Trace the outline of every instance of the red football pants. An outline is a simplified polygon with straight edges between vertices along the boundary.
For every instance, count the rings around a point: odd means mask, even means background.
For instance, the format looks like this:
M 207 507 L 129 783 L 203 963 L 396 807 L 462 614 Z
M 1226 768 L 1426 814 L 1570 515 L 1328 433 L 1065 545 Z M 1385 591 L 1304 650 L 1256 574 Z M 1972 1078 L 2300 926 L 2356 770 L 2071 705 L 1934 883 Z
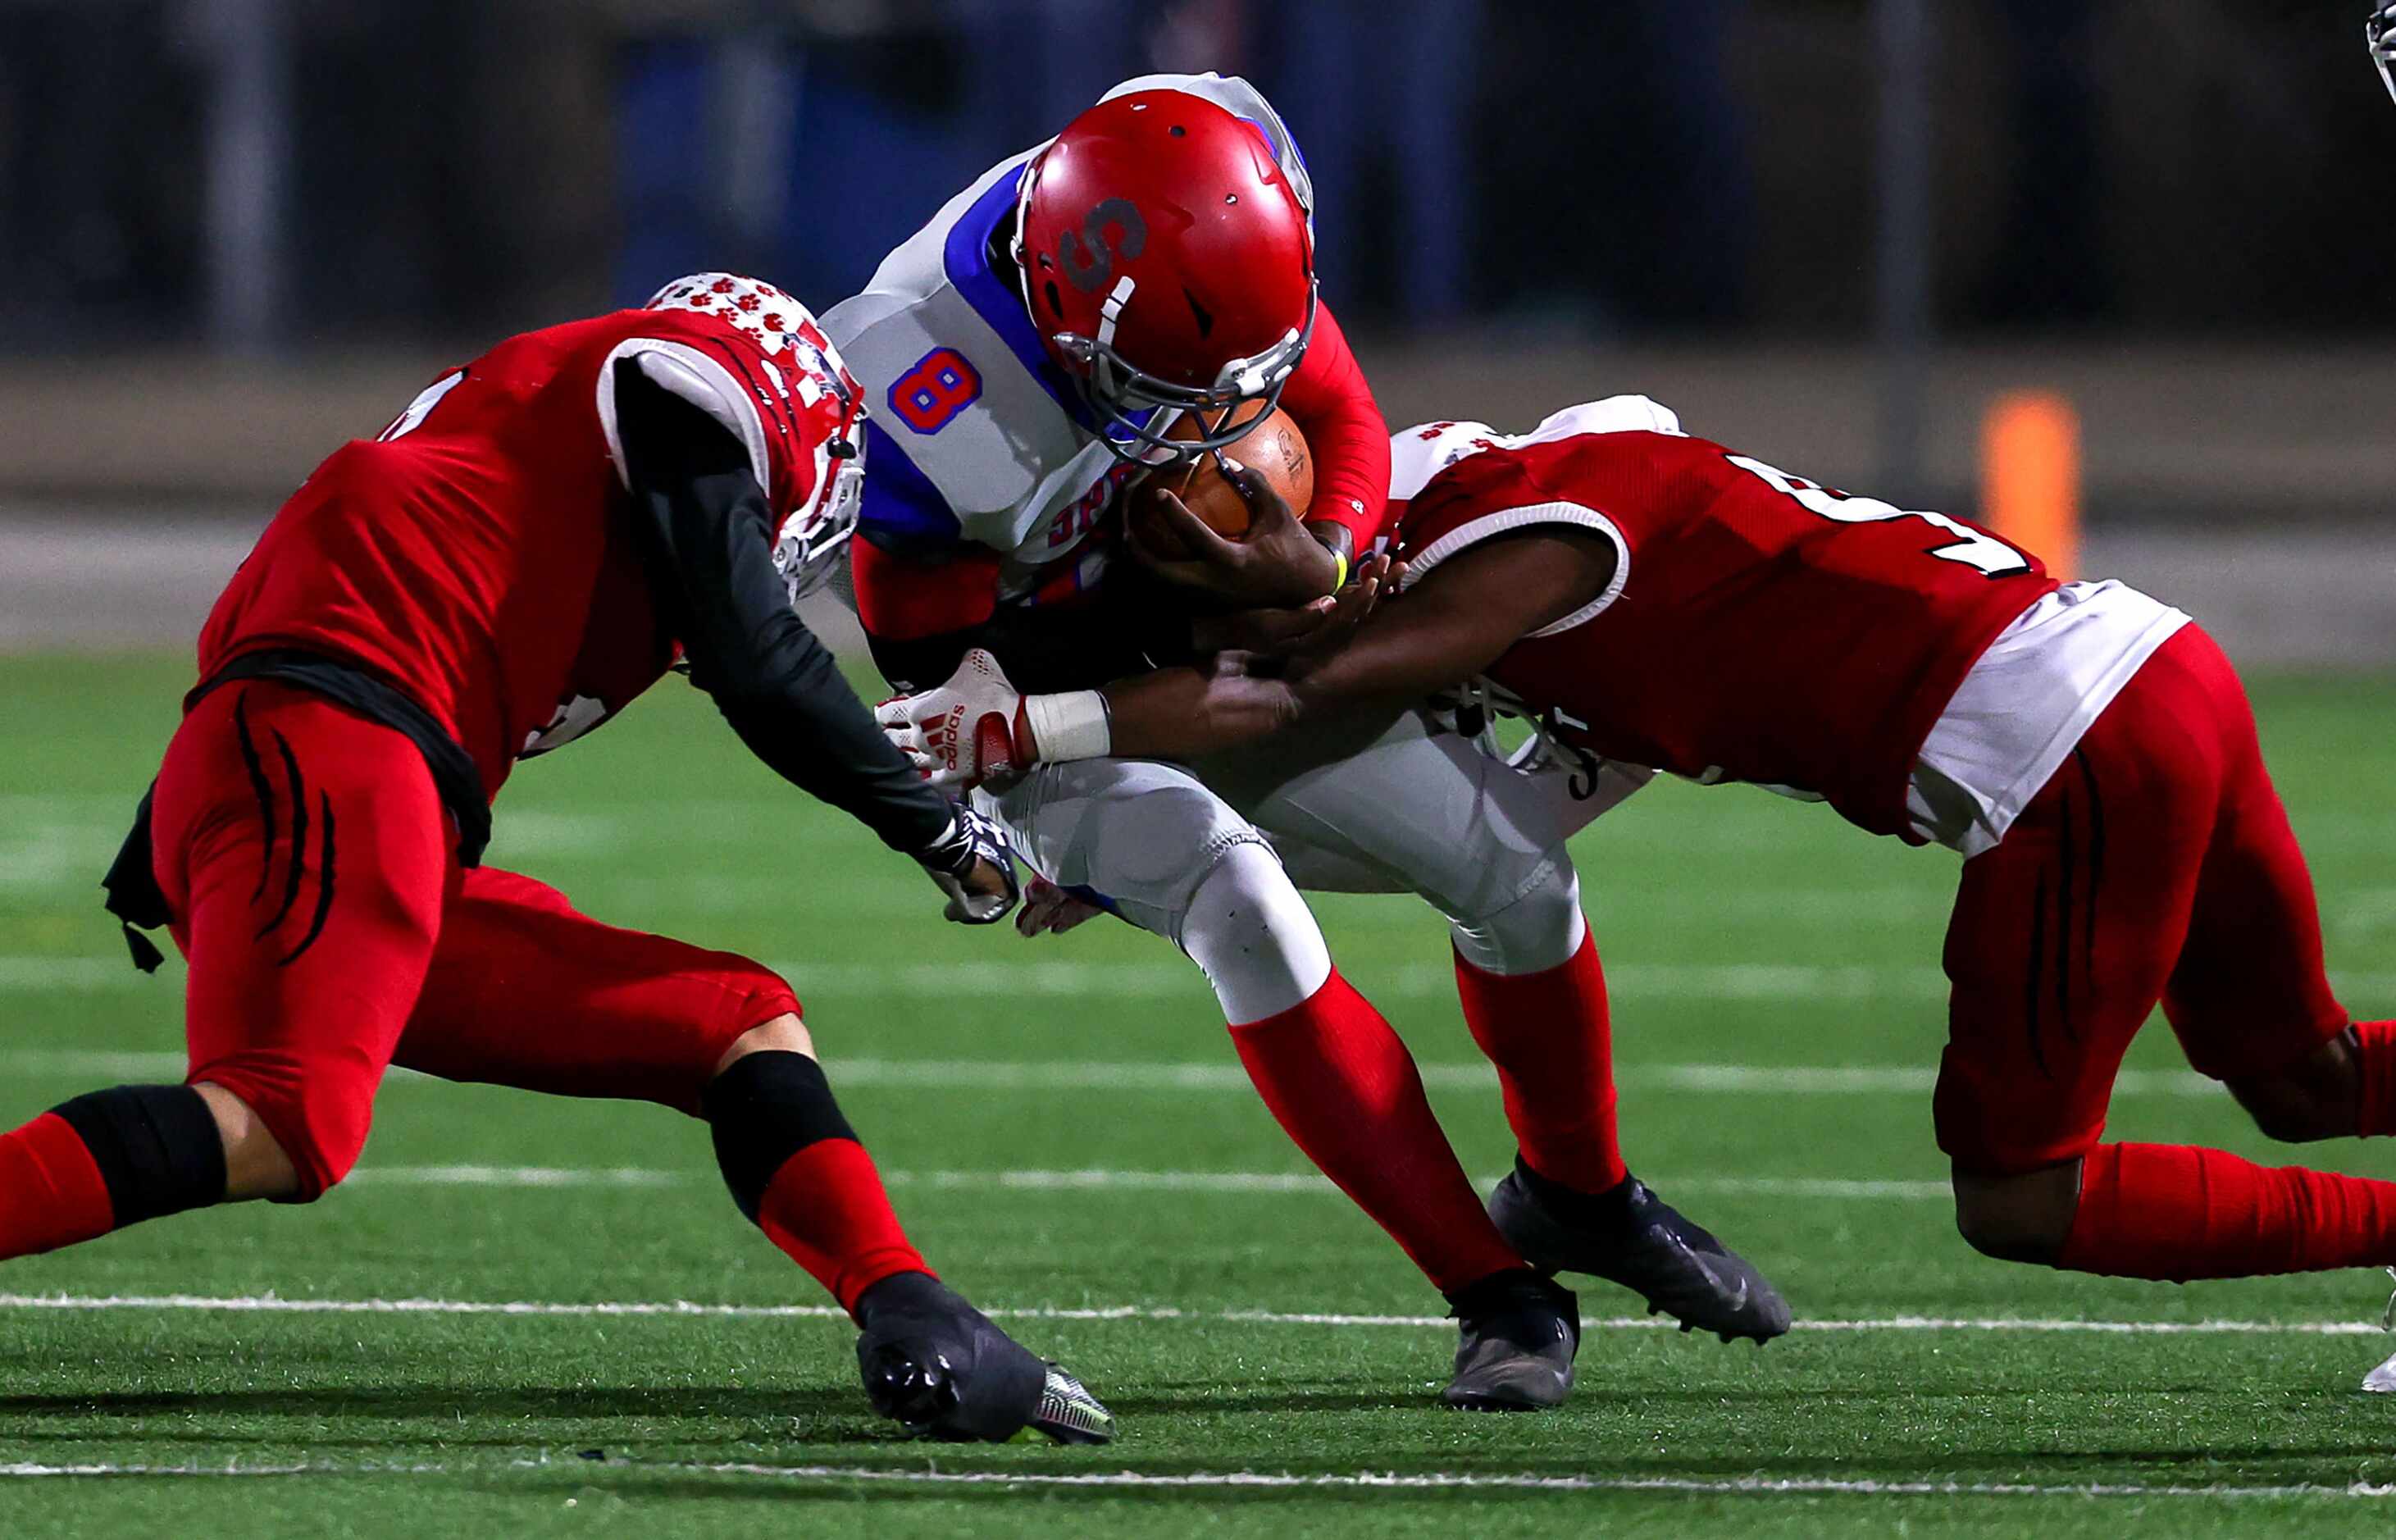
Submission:
M 205 697 L 179 728 L 160 773 L 153 810 L 153 857 L 187 962 L 188 1081 L 219 1083 L 254 1109 L 299 1169 L 301 1200 L 315 1198 L 350 1171 L 366 1141 L 376 1088 L 393 1062 L 445 1077 L 566 1095 L 652 1100 L 692 1113 L 725 1051 L 745 1031 L 799 1007 L 785 982 L 749 960 L 593 922 L 543 883 L 489 868 L 460 873 L 448 820 L 419 754 L 403 736 L 303 689 L 265 681 L 226 685 Z
M 2262 760 L 2251 708 L 2230 663 L 2208 634 L 2190 624 L 2157 651 L 2124 687 L 1997 846 L 1965 862 L 1944 953 L 1951 987 L 1950 1032 L 1935 1096 L 1937 1140 L 1960 1171 L 2015 1175 L 2078 1160 L 2097 1143 L 2123 1055 L 2159 1001 L 2194 1069 L 2217 1080 L 2269 1074 L 2293 1064 L 2349 1025 L 2325 977 L 2319 919 L 2309 874 Z

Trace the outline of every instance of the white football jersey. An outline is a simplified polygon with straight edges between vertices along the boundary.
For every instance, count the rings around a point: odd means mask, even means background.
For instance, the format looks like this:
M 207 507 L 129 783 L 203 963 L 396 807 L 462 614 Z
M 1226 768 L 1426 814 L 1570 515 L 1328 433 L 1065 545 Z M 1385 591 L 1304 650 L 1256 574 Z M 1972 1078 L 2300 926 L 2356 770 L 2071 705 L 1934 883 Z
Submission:
M 879 546 L 904 554 L 971 542 L 1002 552 L 1001 598 L 1094 586 L 1104 560 L 1087 538 L 1133 471 L 1101 443 L 1074 384 L 1053 362 L 1034 328 L 1004 248 L 1013 238 L 1018 187 L 1024 166 L 1045 143 L 1000 163 L 947 203 L 928 224 L 885 258 L 864 291 L 827 311 L 821 323 L 862 388 L 869 411 L 861 527 Z M 1305 205 L 1311 207 L 1311 188 L 1289 133 L 1258 91 L 1240 78 L 1207 75 L 1154 74 L 1123 82 L 1106 99 L 1138 90 L 1179 89 L 1213 101 L 1260 129 Z

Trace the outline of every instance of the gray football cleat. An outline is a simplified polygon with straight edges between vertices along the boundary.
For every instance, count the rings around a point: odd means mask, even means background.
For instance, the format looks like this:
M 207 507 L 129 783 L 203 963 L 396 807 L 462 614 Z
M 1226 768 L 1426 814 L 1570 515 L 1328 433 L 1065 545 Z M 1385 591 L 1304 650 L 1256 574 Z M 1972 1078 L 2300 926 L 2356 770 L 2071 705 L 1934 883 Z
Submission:
M 1644 1296 L 1653 1313 L 1670 1313 L 1685 1332 L 1706 1329 L 1728 1341 L 1744 1336 L 1761 1344 L 1788 1331 L 1790 1310 L 1777 1290 L 1750 1263 L 1673 1209 L 1633 1176 L 1606 1194 L 1584 1195 L 1541 1177 L 1518 1160 L 1512 1172 L 1492 1191 L 1487 1209 L 1499 1233 L 1534 1266 L 1545 1270 L 1585 1274 L 1618 1283 Z
M 1551 1280 L 1525 1269 L 1499 1273 L 1451 1296 L 1460 1333 L 1453 1379 L 1441 1395 L 1444 1404 L 1457 1410 L 1489 1412 L 1536 1411 L 1560 1405 L 1574 1387 L 1574 1360 L 1580 1338 L 1577 1296 Z
M 2366 1374 L 2360 1387 L 2363 1391 L 2375 1393 L 2396 1393 L 2396 1357 L 2391 1357 Z M 2384 1311 L 2381 1325 L 2383 1331 L 2396 1332 L 2396 1294 L 2392 1294 Z M 2392 1279 L 2396 1279 L 2396 1266 L 2386 1268 Z
M 1023 1348 L 953 1291 L 925 1273 L 903 1273 L 876 1283 L 859 1298 L 859 1363 L 868 1398 L 878 1413 L 900 1423 L 919 1436 L 952 1441 L 1007 1441 L 1037 1433 L 1065 1444 L 1105 1443 L 1114 1437 L 1114 1417 L 1072 1374 Z

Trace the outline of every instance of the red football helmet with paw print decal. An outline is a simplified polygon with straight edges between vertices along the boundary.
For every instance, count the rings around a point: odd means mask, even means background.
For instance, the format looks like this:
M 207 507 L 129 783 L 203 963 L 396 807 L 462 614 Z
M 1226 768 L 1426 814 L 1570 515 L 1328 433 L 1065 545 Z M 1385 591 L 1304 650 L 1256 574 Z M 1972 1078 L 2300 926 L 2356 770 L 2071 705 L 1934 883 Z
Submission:
M 808 485 L 792 489 L 778 532 L 774 561 L 795 601 L 828 581 L 859 520 L 863 483 L 863 394 L 812 312 L 794 298 L 759 280 L 711 272 L 684 277 L 660 288 L 645 309 L 692 311 L 722 317 L 764 351 L 771 386 L 804 445 L 811 447 L 813 473 Z
M 1238 439 L 1231 411 L 1245 400 L 1274 401 L 1303 358 L 1317 308 L 1310 206 L 1301 181 L 1286 174 L 1262 130 L 1211 101 L 1177 90 L 1156 88 L 1109 99 L 1079 115 L 1025 167 L 1018 194 L 1015 248 L 1026 304 L 1051 353 L 1079 383 L 1119 454 L 1152 460 L 1189 459 Z M 1205 430 L 1197 438 L 1165 438 L 1176 412 L 1200 415 Z

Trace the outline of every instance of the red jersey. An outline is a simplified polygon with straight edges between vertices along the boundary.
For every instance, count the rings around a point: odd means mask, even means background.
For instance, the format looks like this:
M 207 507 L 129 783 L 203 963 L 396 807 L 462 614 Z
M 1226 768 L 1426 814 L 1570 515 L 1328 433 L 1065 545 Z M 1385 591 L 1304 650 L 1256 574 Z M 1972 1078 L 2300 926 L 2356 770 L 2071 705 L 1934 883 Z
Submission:
M 1681 431 L 1670 412 L 1634 396 L 1568 410 L 1522 438 L 1499 437 L 1480 424 L 1436 424 L 1398 437 L 1399 493 L 1418 482 L 1400 524 L 1414 581 L 1470 544 L 1529 525 L 1552 523 L 1590 528 L 1616 545 L 1617 564 L 1610 588 L 1587 606 L 1516 644 L 1488 672 L 1493 684 L 1554 717 L 1562 737 L 1593 751 L 1708 782 L 1739 780 L 1820 797 L 1862 829 L 1923 843 L 1909 827 L 1906 788 L 1923 741 L 1972 666 L 2000 631 L 2057 586 L 2037 559 L 1970 523 L 1828 489 Z
M 763 285 L 725 277 L 699 292 L 714 306 L 625 311 L 516 336 L 433 383 L 375 441 L 353 441 L 333 453 L 281 509 L 213 609 L 200 639 L 197 662 L 204 680 L 243 653 L 286 648 L 329 655 L 376 673 L 430 711 L 473 760 L 487 795 L 496 794 L 515 760 L 579 737 L 654 683 L 675 658 L 676 639 L 664 634 L 636 549 L 613 411 L 615 362 L 637 357 L 646 374 L 709 412 L 746 445 L 778 524 L 810 498 L 822 446 L 809 442 L 791 396 L 801 385 L 779 336 L 767 338 L 779 294 Z

